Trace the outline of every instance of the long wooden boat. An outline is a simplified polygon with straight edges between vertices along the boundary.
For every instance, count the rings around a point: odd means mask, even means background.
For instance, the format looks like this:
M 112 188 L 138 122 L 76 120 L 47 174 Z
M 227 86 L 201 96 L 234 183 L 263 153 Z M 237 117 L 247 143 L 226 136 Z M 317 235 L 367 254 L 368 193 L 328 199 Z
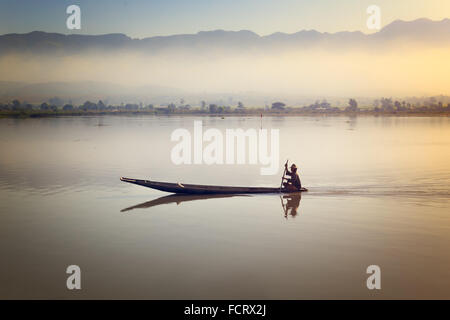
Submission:
M 284 188 L 270 187 L 242 187 L 224 186 L 202 185 L 175 183 L 162 182 L 146 180 L 133 179 L 121 177 L 120 180 L 126 182 L 162 191 L 183 194 L 250 194 L 273 193 L 286 193 L 299 192 L 299 190 L 288 190 Z M 300 192 L 309 191 L 305 188 L 302 188 Z

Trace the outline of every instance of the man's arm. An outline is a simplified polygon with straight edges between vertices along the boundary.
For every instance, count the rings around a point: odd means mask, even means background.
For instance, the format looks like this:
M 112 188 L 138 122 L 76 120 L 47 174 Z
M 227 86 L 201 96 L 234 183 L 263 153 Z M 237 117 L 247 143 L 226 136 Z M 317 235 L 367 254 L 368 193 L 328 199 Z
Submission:
M 290 176 L 290 178 L 286 177 L 284 177 L 285 180 L 292 181 L 292 173 L 288 171 L 287 170 L 286 175 Z
M 288 176 L 292 176 L 292 173 L 289 171 L 287 163 L 285 163 L 285 174 L 290 175 Z M 285 178 L 283 179 L 290 180 L 290 178 L 283 177 Z

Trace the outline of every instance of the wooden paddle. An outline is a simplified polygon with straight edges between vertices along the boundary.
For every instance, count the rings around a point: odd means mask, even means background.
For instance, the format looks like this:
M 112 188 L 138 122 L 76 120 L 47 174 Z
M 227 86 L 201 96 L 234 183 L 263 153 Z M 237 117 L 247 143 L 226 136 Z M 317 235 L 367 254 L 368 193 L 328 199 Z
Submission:
M 286 168 L 287 168 L 288 160 L 287 160 L 285 164 L 283 175 L 281 181 L 280 188 L 280 193 L 283 185 L 283 182 L 285 178 Z

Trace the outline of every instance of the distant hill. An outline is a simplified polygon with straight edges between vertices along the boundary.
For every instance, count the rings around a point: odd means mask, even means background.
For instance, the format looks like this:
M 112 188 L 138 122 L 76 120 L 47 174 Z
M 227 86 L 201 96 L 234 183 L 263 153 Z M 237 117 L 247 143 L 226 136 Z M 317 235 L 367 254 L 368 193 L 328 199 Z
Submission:
M 140 39 L 133 39 L 123 34 L 87 35 L 49 33 L 36 31 L 25 34 L 8 34 L 0 36 L 0 54 L 15 53 L 19 52 L 23 53 L 68 54 L 85 50 L 136 50 L 148 53 L 157 52 L 163 50 L 178 49 L 199 50 L 220 48 L 225 49 L 277 49 L 294 46 L 305 47 L 316 45 L 330 45 L 339 47 L 356 46 L 380 45 L 380 43 L 391 43 L 397 41 L 412 41 L 425 43 L 448 44 L 450 40 L 450 19 L 444 19 L 440 21 L 434 21 L 427 19 L 419 19 L 412 21 L 405 21 L 397 20 L 384 27 L 378 32 L 369 35 L 361 32 L 351 32 L 323 33 L 313 30 L 304 30 L 291 34 L 278 32 L 267 36 L 260 36 L 249 30 L 233 31 L 216 30 L 212 31 L 202 31 L 195 34 L 184 34 L 169 36 L 159 36 Z

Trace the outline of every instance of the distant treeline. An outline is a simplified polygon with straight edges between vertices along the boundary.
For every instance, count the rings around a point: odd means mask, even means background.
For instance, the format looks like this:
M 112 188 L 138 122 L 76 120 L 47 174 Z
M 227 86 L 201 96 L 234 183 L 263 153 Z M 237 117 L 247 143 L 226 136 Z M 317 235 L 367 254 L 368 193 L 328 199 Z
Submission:
M 348 104 L 345 108 L 334 107 L 325 100 L 319 101 L 309 105 L 300 107 L 287 106 L 285 103 L 278 101 L 261 108 L 256 107 L 246 108 L 244 104 L 240 102 L 235 106 L 224 106 L 216 104 L 207 104 L 204 100 L 197 106 L 192 106 L 184 103 L 183 98 L 178 105 L 174 103 L 165 105 L 155 106 L 152 104 L 145 105 L 141 104 L 135 104 L 107 105 L 100 100 L 96 103 L 87 100 L 83 105 L 75 106 L 71 104 L 66 104 L 58 106 L 50 101 L 35 105 L 28 103 L 23 103 L 16 99 L 7 104 L 0 104 L 0 115 L 7 116 L 16 116 L 31 117 L 59 115 L 113 114 L 135 113 L 150 114 L 237 114 L 346 114 L 445 114 L 450 113 L 450 103 L 444 104 L 434 98 L 430 98 L 428 102 L 420 103 L 414 103 L 403 101 L 398 101 L 391 98 L 382 98 L 374 101 L 373 106 L 367 107 L 359 107 L 358 102 L 354 99 L 349 99 Z

